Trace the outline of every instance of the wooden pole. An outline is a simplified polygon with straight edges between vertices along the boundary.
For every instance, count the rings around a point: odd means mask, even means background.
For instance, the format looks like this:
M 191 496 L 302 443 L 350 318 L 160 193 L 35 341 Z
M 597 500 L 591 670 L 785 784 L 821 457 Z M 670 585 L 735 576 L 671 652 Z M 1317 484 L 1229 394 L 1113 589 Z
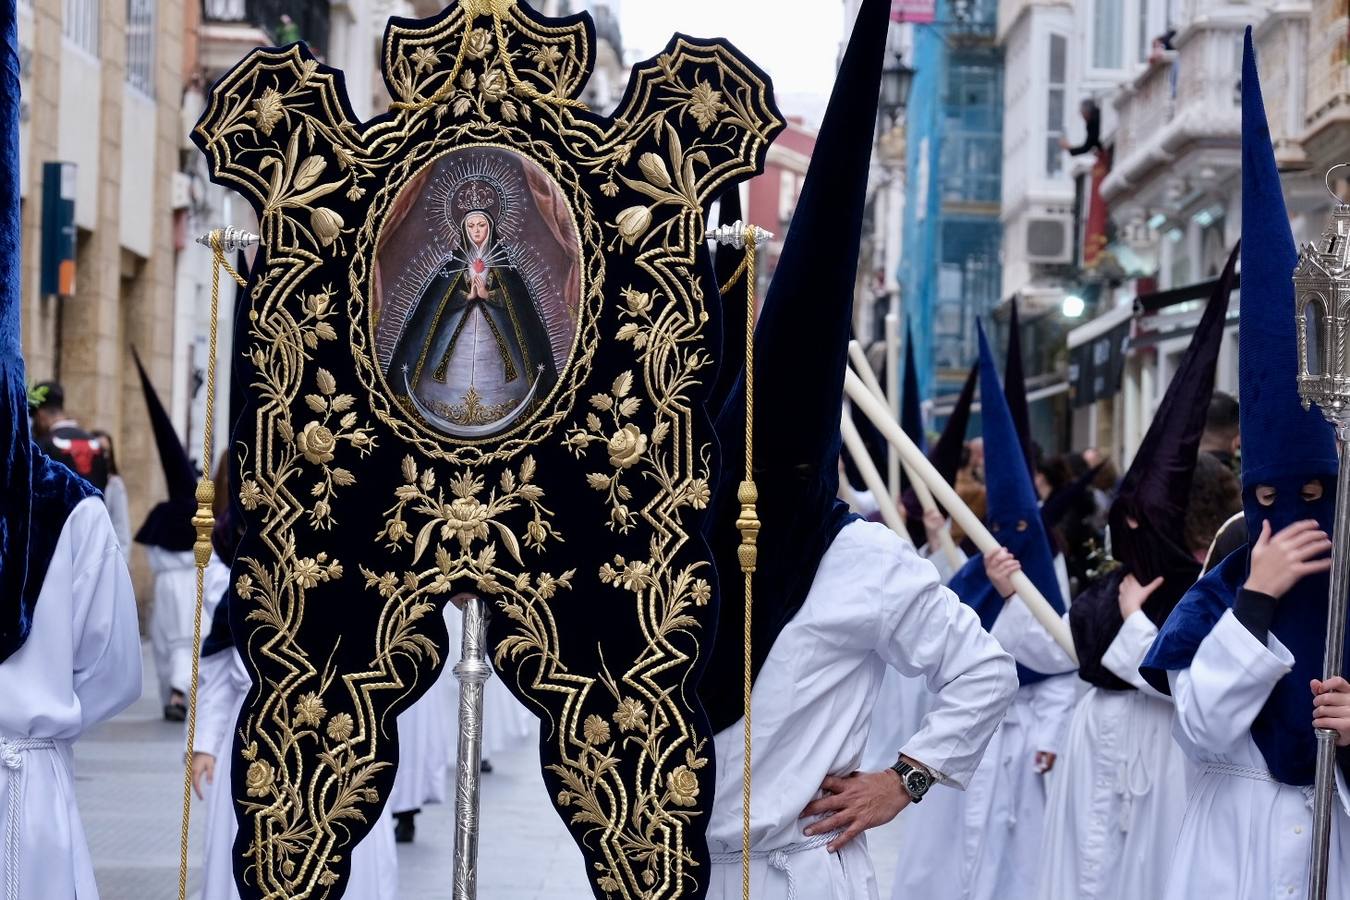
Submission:
M 885 407 L 866 386 L 860 377 L 851 370 L 846 371 L 845 392 L 857 410 L 868 416 L 900 454 L 902 461 L 920 479 L 926 481 L 937 501 L 943 506 L 983 553 L 992 553 L 1002 546 L 903 431 Z M 1064 650 L 1076 666 L 1078 661 L 1069 629 L 1064 621 L 1025 574 L 1019 571 L 1011 579 L 1013 587 L 1038 622 Z
M 877 399 L 884 402 L 885 396 L 872 371 L 868 366 L 860 344 L 855 340 L 849 344 L 849 354 L 855 368 L 860 370 L 862 380 Z M 901 461 L 907 478 L 913 487 L 916 497 L 925 513 L 937 510 L 937 505 L 929 488 L 915 473 L 910 466 Z M 965 558 L 956 547 L 949 530 L 944 528 L 939 532 L 938 539 L 939 545 L 954 571 L 965 563 Z M 891 451 L 900 459 L 898 449 L 892 446 Z M 892 417 L 890 421 L 898 421 L 898 417 Z M 897 492 L 891 496 L 899 496 Z
M 911 541 L 902 516 L 895 502 L 888 492 L 884 480 L 868 454 L 862 439 L 847 410 L 841 416 L 841 431 L 844 443 L 851 455 L 869 491 L 872 492 L 879 506 L 881 516 L 886 525 L 899 535 L 907 542 Z

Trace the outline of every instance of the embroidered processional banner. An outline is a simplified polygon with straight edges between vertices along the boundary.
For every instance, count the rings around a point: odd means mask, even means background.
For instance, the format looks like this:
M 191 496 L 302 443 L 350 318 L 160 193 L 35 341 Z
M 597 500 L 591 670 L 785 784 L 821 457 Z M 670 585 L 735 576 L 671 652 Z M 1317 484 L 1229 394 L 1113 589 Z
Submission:
M 215 86 L 193 138 L 210 159 L 212 177 L 253 204 L 263 240 L 236 349 L 245 356 L 252 386 L 230 450 L 247 528 L 234 566 L 231 614 L 237 645 L 255 681 L 236 726 L 233 788 L 241 823 L 234 864 L 242 897 L 340 897 L 355 843 L 375 824 L 397 767 L 397 715 L 425 691 L 451 655 L 441 611 L 459 591 L 490 601 L 492 662 L 508 687 L 542 719 L 540 762 L 554 802 L 582 850 L 597 898 L 701 897 L 708 865 L 703 834 L 713 793 L 711 736 L 693 690 L 714 620 L 717 580 L 700 532 L 717 455 L 703 398 L 717 370 L 719 301 L 702 253 L 706 206 L 724 188 L 756 172 L 781 124 L 766 76 L 724 42 L 676 37 L 658 58 L 639 64 L 614 116 L 596 115 L 577 101 L 593 66 L 593 27 L 587 15 L 551 20 L 509 0 L 464 0 L 429 21 L 392 20 L 383 42 L 383 74 L 396 104 L 390 112 L 362 124 L 350 112 L 341 73 L 319 64 L 302 45 L 253 52 Z

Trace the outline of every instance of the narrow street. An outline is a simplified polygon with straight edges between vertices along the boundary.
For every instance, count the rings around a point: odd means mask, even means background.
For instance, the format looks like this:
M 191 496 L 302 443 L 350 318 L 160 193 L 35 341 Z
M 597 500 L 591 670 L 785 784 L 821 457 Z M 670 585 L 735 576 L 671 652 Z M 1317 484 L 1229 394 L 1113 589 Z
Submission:
M 103 900 L 172 900 L 176 899 L 181 794 L 183 726 L 163 721 L 154 692 L 154 672 L 147 644 L 145 662 L 147 692 L 140 701 L 75 746 L 77 793 Z M 589 896 L 580 856 L 548 801 L 531 746 L 523 744 L 517 751 L 493 760 L 495 771 L 483 779 L 479 893 L 480 900 L 574 900 Z M 450 804 L 427 808 L 418 818 L 417 842 L 398 847 L 401 900 L 450 900 L 454 810 Z M 870 843 L 881 874 L 881 897 L 888 897 L 898 844 L 898 828 L 894 824 L 873 834 Z M 199 889 L 196 864 L 201 852 L 199 823 L 203 806 L 194 800 L 190 897 Z

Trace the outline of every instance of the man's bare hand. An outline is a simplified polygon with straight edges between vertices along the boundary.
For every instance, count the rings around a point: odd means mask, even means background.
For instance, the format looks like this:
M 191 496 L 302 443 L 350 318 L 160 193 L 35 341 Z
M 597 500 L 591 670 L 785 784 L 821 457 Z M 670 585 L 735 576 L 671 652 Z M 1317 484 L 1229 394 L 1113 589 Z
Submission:
M 203 799 L 206 787 L 214 782 L 215 755 L 195 751 L 192 755 L 192 781 L 194 790 L 199 799 Z
M 897 773 L 890 769 L 872 773 L 855 772 L 845 778 L 827 777 L 821 785 L 826 795 L 811 802 L 802 812 L 801 818 L 825 816 L 805 829 L 804 834 L 811 836 L 838 831 L 842 833 L 828 845 L 829 852 L 836 852 L 864 831 L 888 823 L 912 802 Z

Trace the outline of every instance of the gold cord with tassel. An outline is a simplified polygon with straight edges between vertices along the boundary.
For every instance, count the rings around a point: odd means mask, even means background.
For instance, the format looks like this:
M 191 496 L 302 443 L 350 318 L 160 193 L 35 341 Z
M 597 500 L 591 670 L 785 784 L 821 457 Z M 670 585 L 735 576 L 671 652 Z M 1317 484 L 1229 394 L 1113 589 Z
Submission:
M 191 811 L 193 746 L 195 739 L 205 573 L 212 554 L 212 533 L 214 526 L 214 485 L 211 469 L 211 451 L 213 434 L 219 303 L 219 276 L 221 268 L 225 269 L 242 288 L 246 282 L 225 259 L 221 243 L 221 231 L 215 230 L 210 235 L 213 258 L 210 332 L 207 364 L 206 407 L 202 447 L 202 474 L 196 489 L 197 510 L 192 519 L 196 535 L 194 554 L 196 569 L 196 591 L 191 678 L 184 763 L 183 801 L 181 818 L 178 899 L 186 900 L 188 883 L 190 815 Z
M 735 525 L 741 533 L 741 542 L 738 548 L 738 561 L 744 576 L 743 684 L 743 715 L 744 719 L 742 849 L 743 900 L 750 899 L 751 825 L 751 768 L 752 740 L 751 717 L 752 673 L 752 582 L 757 563 L 757 537 L 760 527 L 756 509 L 758 495 L 753 472 L 754 381 L 754 342 L 756 294 L 755 289 L 756 229 L 748 228 L 746 235 L 746 253 L 744 261 L 728 284 L 729 288 L 743 273 L 746 277 L 747 291 L 745 334 L 745 419 L 744 478 L 738 487 L 737 497 L 742 507 Z

